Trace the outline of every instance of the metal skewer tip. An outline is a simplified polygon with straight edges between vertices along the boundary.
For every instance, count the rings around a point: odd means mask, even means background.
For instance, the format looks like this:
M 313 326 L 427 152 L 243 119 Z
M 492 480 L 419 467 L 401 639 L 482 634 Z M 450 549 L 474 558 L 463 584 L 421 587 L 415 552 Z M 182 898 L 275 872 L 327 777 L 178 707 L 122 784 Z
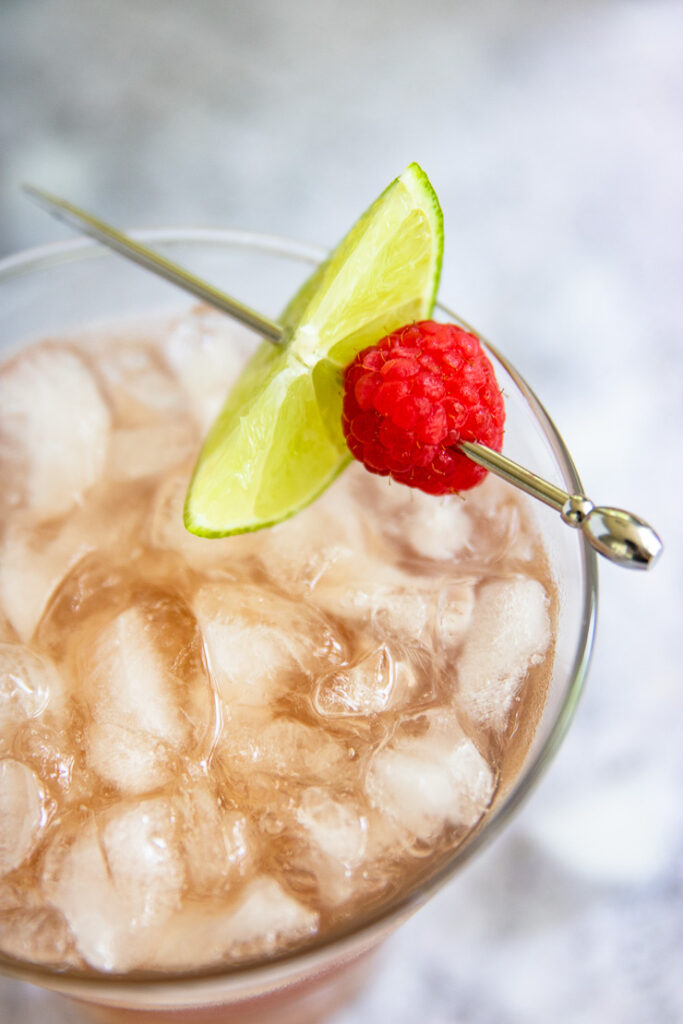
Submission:
M 582 531 L 584 537 L 596 551 L 613 562 L 628 568 L 649 569 L 656 563 L 663 549 L 662 542 L 654 530 L 639 517 L 620 509 L 597 507 L 584 495 L 572 495 L 492 449 L 474 442 L 461 442 L 457 447 L 471 460 L 558 511 L 565 523 Z M 244 324 L 275 344 L 282 344 L 282 327 L 278 324 L 194 275 L 189 271 L 96 217 L 57 196 L 29 184 L 23 184 L 22 189 L 31 199 L 58 219 Z

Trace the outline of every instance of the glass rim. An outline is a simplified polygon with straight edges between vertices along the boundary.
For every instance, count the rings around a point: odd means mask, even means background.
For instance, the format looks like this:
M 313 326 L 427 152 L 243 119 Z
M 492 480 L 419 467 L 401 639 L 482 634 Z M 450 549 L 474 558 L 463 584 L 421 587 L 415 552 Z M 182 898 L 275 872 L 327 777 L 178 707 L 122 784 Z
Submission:
M 83 998 L 128 990 L 171 991 L 176 995 L 207 984 L 246 981 L 256 985 L 266 983 L 269 976 L 289 968 L 311 969 L 328 956 L 345 954 L 362 935 L 370 943 L 375 935 L 393 921 L 409 916 L 450 879 L 479 850 L 498 835 L 536 785 L 557 752 L 567 732 L 582 693 L 590 662 L 596 625 L 598 584 L 597 556 L 580 531 L 576 531 L 582 574 L 582 603 L 579 635 L 561 704 L 546 739 L 520 771 L 500 803 L 450 855 L 438 870 L 397 898 L 325 937 L 314 939 L 294 949 L 242 964 L 227 964 L 182 971 L 99 972 L 95 969 L 52 967 L 9 958 L 0 953 L 0 973 L 68 994 L 75 986 Z M 196 244 L 257 250 L 316 265 L 329 254 L 323 247 L 277 235 L 234 228 L 194 228 L 130 230 L 129 234 L 147 244 Z M 477 336 L 511 377 L 535 417 L 570 493 L 583 493 L 583 487 L 569 451 L 550 415 L 525 379 L 502 353 L 468 322 L 440 302 L 435 308 Z M 83 259 L 119 258 L 93 240 L 78 238 L 32 248 L 0 259 L 0 282 Z

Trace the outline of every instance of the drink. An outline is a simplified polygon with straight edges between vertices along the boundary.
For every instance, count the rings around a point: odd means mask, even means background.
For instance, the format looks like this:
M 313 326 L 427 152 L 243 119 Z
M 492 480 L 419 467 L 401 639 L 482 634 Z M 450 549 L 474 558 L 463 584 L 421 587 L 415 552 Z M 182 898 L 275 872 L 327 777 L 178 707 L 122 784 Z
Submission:
M 244 963 L 346 933 L 359 918 L 378 917 L 426 878 L 478 824 L 497 792 L 508 789 L 530 742 L 551 676 L 551 629 L 556 599 L 547 558 L 519 498 L 494 480 L 462 502 L 428 498 L 351 469 L 316 505 L 271 531 L 213 542 L 188 536 L 179 517 L 195 447 L 239 361 L 222 337 L 236 332 L 211 313 L 198 313 L 159 329 L 159 344 L 145 331 L 48 343 L 18 357 L 3 371 L 0 387 L 26 441 L 39 431 L 31 407 L 20 414 L 25 379 L 49 380 L 40 408 L 50 405 L 58 381 L 62 427 L 50 429 L 51 452 L 22 474 L 13 463 L 0 594 L 8 621 L 2 653 L 21 686 L 9 696 L 3 759 L 4 805 L 23 828 L 5 833 L 5 954 L 52 968 L 171 972 Z M 486 644 L 486 678 L 508 682 L 502 699 L 483 686 L 480 641 L 494 625 L 497 639 Z M 496 626 L 507 603 L 512 627 L 506 637 Z M 453 663 L 458 654 L 459 697 L 453 696 Z M 73 733 L 65 748 L 60 734 L 67 721 Z
M 90 338 L 45 343 L 19 354 L 0 373 L 2 419 L 6 549 L 0 572 L 0 595 L 12 631 L 0 649 L 5 679 L 13 681 L 2 742 L 8 847 L 1 867 L 15 872 L 12 886 L 32 896 L 28 920 L 17 910 L 3 948 L 26 959 L 111 970 L 194 968 L 272 953 L 338 927 L 340 921 L 397 893 L 418 870 L 477 824 L 493 797 L 517 721 L 516 704 L 548 684 L 553 589 L 543 552 L 518 495 L 493 479 L 467 497 L 432 498 L 352 467 L 311 507 L 271 530 L 211 542 L 185 533 L 181 508 L 202 426 L 215 413 L 213 395 L 226 391 L 251 341 L 215 313 L 202 311 L 133 335 L 105 331 Z M 31 947 L 37 915 L 57 930 L 54 951 Z M 36 395 L 54 443 L 46 461 L 37 434 Z M 224 354 L 224 380 L 217 381 L 218 354 Z M 28 928 L 27 946 L 15 945 Z

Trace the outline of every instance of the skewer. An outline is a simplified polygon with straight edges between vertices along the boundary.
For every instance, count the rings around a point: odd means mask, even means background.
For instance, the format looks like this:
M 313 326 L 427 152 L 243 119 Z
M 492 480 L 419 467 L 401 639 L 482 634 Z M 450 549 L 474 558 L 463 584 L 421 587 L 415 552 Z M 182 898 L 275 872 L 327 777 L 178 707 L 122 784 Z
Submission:
M 649 569 L 657 562 L 662 550 L 662 543 L 655 531 L 639 517 L 620 509 L 596 506 L 584 495 L 573 495 L 540 477 L 503 455 L 479 443 L 462 441 L 458 446 L 459 450 L 473 461 L 559 512 L 565 523 L 581 530 L 594 549 L 614 563 L 630 568 Z M 56 218 L 232 317 L 276 344 L 282 344 L 282 329 L 280 325 L 216 288 L 165 257 L 63 199 L 30 185 L 24 185 L 23 189 L 35 202 Z
M 280 325 L 235 299 L 144 245 L 59 197 L 30 185 L 22 185 L 23 191 L 40 206 L 52 215 L 76 230 L 89 236 L 142 267 L 149 270 L 237 320 L 277 344 L 281 344 L 282 332 Z

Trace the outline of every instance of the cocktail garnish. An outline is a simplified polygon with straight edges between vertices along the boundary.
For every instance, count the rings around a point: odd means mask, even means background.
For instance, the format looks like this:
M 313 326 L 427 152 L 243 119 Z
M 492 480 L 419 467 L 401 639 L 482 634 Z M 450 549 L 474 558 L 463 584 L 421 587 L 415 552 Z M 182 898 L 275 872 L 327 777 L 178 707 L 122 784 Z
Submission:
M 258 349 L 209 434 L 199 458 L 185 506 L 185 524 L 190 532 L 214 537 L 260 529 L 285 519 L 314 500 L 335 478 L 350 458 L 341 427 L 342 369 L 370 342 L 432 313 L 440 274 L 443 242 L 443 220 L 438 200 L 424 172 L 414 163 L 379 196 L 326 261 L 319 266 L 289 304 L 279 324 L 239 302 L 153 250 L 59 197 L 31 186 L 23 186 L 29 195 L 54 216 L 255 329 L 280 349 L 264 344 Z M 625 568 L 650 569 L 656 564 L 664 545 L 646 521 L 619 508 L 597 507 L 583 494 L 571 494 L 485 444 L 462 438 L 456 447 L 473 463 L 492 472 L 561 513 L 564 523 L 581 530 L 585 540 L 600 554 Z
M 265 341 L 247 365 L 204 442 L 188 492 L 184 516 L 188 531 L 203 536 L 220 536 L 254 530 L 280 522 L 309 504 L 331 483 L 351 459 L 341 426 L 344 368 L 358 352 L 404 324 L 431 315 L 440 274 L 443 236 L 441 208 L 425 173 L 413 163 L 378 198 L 290 302 L 282 317 L 284 346 L 277 348 Z
M 426 321 L 403 327 L 357 355 L 344 373 L 343 429 L 350 451 L 368 470 L 432 494 L 454 493 L 472 488 L 483 480 L 487 471 L 461 454 L 457 447 L 461 441 L 475 441 L 499 452 L 502 444 L 505 413 L 503 400 L 492 366 L 477 337 L 457 326 Z

